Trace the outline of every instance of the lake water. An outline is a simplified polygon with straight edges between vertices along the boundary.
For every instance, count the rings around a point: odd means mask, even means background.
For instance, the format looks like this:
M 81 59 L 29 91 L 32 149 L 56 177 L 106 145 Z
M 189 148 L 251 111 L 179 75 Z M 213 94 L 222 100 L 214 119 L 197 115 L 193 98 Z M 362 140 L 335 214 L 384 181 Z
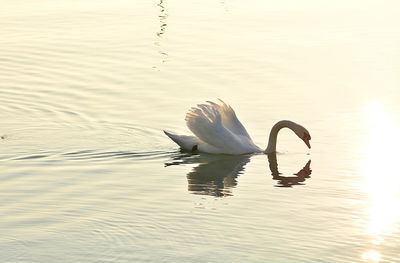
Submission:
M 124 1 L 4 0 L 0 12 L 0 167 L 0 247 L 2 262 L 351 262 L 400 262 L 400 176 L 398 167 L 400 142 L 400 33 L 399 3 L 395 1 L 240 1 L 236 0 L 200 1 Z M 179 133 L 189 133 L 184 121 L 185 112 L 192 106 L 214 98 L 222 98 L 231 105 L 257 144 L 265 148 L 270 127 L 278 120 L 289 119 L 304 125 L 311 132 L 311 151 L 290 130 L 282 130 L 278 136 L 278 155 L 219 156 L 181 153 L 176 145 L 162 133 L 163 129 Z

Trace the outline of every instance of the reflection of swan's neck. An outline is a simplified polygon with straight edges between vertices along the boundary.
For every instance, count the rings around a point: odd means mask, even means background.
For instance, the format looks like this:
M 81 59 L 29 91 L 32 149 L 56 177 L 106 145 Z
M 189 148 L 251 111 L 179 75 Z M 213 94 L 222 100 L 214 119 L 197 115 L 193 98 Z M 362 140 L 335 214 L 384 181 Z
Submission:
M 283 120 L 278 122 L 272 127 L 269 137 L 268 145 L 265 151 L 265 153 L 272 153 L 276 152 L 276 148 L 278 132 L 283 128 L 288 128 L 292 130 L 293 130 L 293 128 L 296 124 L 293 122 L 287 120 Z
M 271 173 L 274 179 L 277 176 L 279 176 L 278 166 L 276 152 L 272 153 L 268 153 L 268 158 L 269 166 Z

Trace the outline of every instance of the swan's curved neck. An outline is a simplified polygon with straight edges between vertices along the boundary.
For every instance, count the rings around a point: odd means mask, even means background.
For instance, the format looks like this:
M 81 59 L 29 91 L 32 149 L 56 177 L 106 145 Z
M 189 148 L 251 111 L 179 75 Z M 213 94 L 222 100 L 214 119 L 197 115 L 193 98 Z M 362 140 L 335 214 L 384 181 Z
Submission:
M 270 132 L 269 138 L 268 145 L 265 151 L 265 153 L 272 153 L 276 152 L 276 148 L 278 132 L 283 128 L 288 128 L 292 130 L 296 124 L 294 122 L 286 120 L 282 120 L 282 121 L 277 122 L 272 128 Z

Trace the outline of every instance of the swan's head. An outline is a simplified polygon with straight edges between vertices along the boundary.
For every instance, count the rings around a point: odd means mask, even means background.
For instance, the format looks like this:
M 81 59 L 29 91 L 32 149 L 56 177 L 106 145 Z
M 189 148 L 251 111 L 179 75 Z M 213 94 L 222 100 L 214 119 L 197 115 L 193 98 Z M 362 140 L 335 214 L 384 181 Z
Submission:
M 297 123 L 293 129 L 294 133 L 302 140 L 303 140 L 305 144 L 306 144 L 308 148 L 311 148 L 310 142 L 309 142 L 311 139 L 310 133 L 302 126 L 298 124 Z

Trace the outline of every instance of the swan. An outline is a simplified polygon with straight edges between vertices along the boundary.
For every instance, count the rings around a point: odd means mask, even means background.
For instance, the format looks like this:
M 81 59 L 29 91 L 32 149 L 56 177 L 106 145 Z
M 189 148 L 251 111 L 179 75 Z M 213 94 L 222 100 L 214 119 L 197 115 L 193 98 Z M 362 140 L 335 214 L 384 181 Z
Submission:
M 302 126 L 292 121 L 286 120 L 278 121 L 272 128 L 270 132 L 267 149 L 263 150 L 255 144 L 231 107 L 220 99 L 217 102 L 207 101 L 207 104 L 198 104 L 197 107 L 192 107 L 187 113 L 185 119 L 187 125 L 190 130 L 195 136 L 181 135 L 177 135 L 164 130 L 165 134 L 185 151 L 195 151 L 216 154 L 227 154 L 236 155 L 254 153 L 263 153 L 267 154 L 276 152 L 277 136 L 279 131 L 283 128 L 289 128 L 306 144 L 308 148 L 311 148 L 310 143 L 311 137 L 309 132 Z

